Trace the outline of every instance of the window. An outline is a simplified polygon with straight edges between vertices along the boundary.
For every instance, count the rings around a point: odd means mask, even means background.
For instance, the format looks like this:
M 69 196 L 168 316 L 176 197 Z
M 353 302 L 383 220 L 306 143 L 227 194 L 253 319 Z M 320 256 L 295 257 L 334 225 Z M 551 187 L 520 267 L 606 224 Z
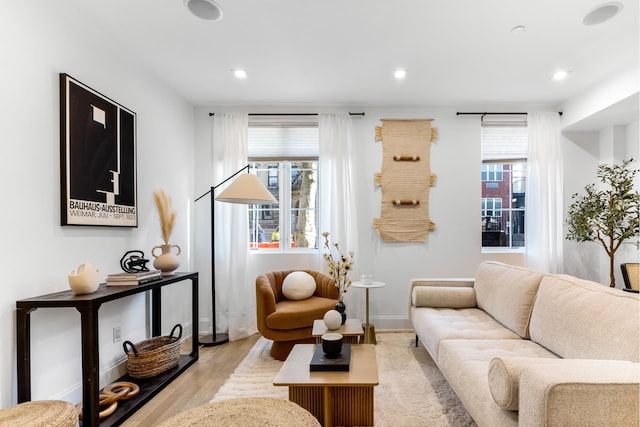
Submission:
M 279 205 L 255 205 L 249 207 L 250 248 L 255 251 L 276 252 L 291 252 L 318 248 L 319 241 L 318 230 L 319 225 L 318 158 L 318 125 L 287 125 L 266 123 L 250 124 L 248 135 L 248 148 L 251 173 L 255 174 L 268 185 L 269 189 L 279 202 Z
M 502 181 L 503 177 L 502 164 L 482 164 L 482 181 Z
M 482 126 L 482 205 L 481 209 L 482 243 L 483 247 L 524 248 L 525 243 L 524 237 L 525 223 L 524 213 L 525 207 L 526 166 L 528 144 L 528 137 L 526 123 L 526 116 L 499 116 L 483 117 Z
M 482 213 L 483 217 L 498 217 L 502 216 L 502 198 L 482 198 Z
M 268 168 L 268 187 L 271 188 L 277 188 L 278 184 L 278 168 L 277 166 L 273 166 Z

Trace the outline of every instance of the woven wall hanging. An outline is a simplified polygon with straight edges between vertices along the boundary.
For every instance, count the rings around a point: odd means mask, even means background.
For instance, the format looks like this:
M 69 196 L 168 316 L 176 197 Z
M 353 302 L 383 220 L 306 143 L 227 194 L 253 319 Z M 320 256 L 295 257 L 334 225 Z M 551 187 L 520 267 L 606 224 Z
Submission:
M 434 185 L 437 177 L 430 172 L 430 150 L 431 142 L 437 139 L 437 129 L 431 126 L 432 119 L 382 119 L 383 126 L 376 126 L 376 140 L 382 141 L 383 149 L 382 171 L 375 174 L 375 184 L 381 187 L 381 218 L 374 218 L 374 227 L 385 242 L 427 242 L 428 232 L 435 230 L 435 224 L 429 218 L 429 188 Z

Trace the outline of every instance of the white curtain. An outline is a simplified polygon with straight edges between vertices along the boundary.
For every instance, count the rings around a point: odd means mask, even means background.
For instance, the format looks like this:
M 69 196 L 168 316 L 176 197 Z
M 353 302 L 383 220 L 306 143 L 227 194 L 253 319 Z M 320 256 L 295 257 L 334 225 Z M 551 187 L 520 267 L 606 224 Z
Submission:
M 214 207 L 215 288 L 216 292 L 216 316 L 217 332 L 228 332 L 230 340 L 245 338 L 257 331 L 255 316 L 255 290 L 253 282 L 249 280 L 246 273 L 249 252 L 248 243 L 248 222 L 247 205 L 226 203 L 215 201 Z M 235 173 L 247 164 L 248 115 L 244 113 L 216 113 L 213 119 L 212 146 L 212 170 L 214 186 L 220 183 Z M 216 189 L 214 196 L 220 194 L 226 185 Z
M 355 188 L 352 146 L 352 123 L 351 116 L 347 113 L 318 114 L 319 140 L 319 168 L 320 194 L 320 232 L 330 232 L 330 241 L 339 243 L 341 250 L 348 252 L 354 251 L 354 262 L 357 270 L 358 260 L 357 212 L 355 200 Z M 346 295 L 347 313 L 351 314 L 349 310 L 350 292 Z M 324 238 L 320 236 L 320 246 L 324 245 Z M 353 276 L 351 280 L 358 280 Z
M 527 178 L 525 218 L 526 216 L 526 260 L 527 266 L 533 269 L 550 273 L 563 273 L 563 243 L 564 239 L 563 226 L 563 171 L 562 152 L 560 144 L 560 118 L 558 112 L 536 112 L 528 114 L 529 145 L 527 165 L 528 169 Z

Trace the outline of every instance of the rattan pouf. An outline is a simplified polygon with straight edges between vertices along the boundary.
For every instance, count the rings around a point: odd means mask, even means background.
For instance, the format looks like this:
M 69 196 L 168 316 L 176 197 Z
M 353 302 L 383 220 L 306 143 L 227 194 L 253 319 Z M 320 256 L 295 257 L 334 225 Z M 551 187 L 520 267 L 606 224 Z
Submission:
M 79 425 L 77 409 L 70 403 L 65 401 L 51 400 L 41 400 L 21 403 L 4 410 L 0 410 L 0 425 L 22 427 L 30 426 L 49 427 L 76 427 Z
M 276 427 L 289 427 L 298 426 L 302 427 L 315 426 L 320 426 L 318 420 L 310 413 L 293 402 L 281 399 L 262 397 L 254 398 L 239 398 L 211 403 L 197 407 L 176 415 L 164 421 L 157 427 L 221 426 L 230 427 L 261 427 L 265 426 Z

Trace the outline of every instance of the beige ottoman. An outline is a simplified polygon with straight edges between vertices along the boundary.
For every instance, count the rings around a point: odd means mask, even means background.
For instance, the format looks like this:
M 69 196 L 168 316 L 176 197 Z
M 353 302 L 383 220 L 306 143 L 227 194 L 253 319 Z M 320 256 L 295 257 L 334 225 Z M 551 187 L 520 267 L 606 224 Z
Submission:
M 291 401 L 273 398 L 261 397 L 254 398 L 239 398 L 211 403 L 197 407 L 176 415 L 164 421 L 157 427 L 165 427 L 210 426 L 217 425 L 221 426 L 256 427 L 271 426 L 275 427 L 314 426 L 320 426 L 318 420 L 307 411 Z
M 25 402 L 4 410 L 0 410 L 0 425 L 22 427 L 30 426 L 49 427 L 76 427 L 79 425 L 77 409 L 70 403 L 65 401 L 49 400 L 37 401 Z

